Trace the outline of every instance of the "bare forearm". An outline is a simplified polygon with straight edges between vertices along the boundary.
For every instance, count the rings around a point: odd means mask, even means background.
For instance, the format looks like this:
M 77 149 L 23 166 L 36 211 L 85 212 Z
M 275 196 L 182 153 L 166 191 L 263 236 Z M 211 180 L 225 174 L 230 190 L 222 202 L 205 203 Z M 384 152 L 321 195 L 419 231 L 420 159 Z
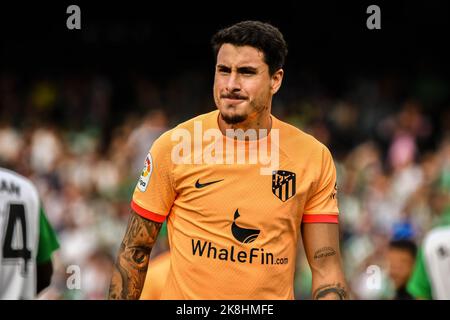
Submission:
M 349 299 L 349 292 L 343 271 L 339 247 L 339 229 L 337 224 L 317 223 L 312 224 L 306 224 L 302 225 L 302 231 L 303 241 L 307 258 L 312 272 L 312 298 L 317 299 L 342 300 Z
M 314 254 L 312 266 L 313 277 L 312 290 L 312 297 L 316 300 L 344 300 L 349 298 L 348 290 L 344 275 L 343 274 L 341 266 L 341 261 L 338 249 L 329 246 L 318 249 Z
M 130 218 L 127 230 L 119 251 L 117 259 L 114 266 L 112 278 L 109 293 L 109 299 L 139 299 L 144 284 L 151 251 L 161 227 L 161 223 L 156 223 L 145 219 L 133 212 Z

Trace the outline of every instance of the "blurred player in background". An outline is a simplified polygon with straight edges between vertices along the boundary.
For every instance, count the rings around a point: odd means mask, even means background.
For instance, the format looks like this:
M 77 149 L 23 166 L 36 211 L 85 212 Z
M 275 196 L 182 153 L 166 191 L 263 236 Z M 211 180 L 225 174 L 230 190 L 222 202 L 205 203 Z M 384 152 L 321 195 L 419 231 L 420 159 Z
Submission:
M 9 300 L 24 299 L 32 299 L 50 284 L 53 268 L 51 257 L 53 252 L 58 249 L 59 245 L 54 232 L 47 220 L 35 186 L 26 178 L 4 168 L 0 168 L 0 298 Z
M 421 247 L 420 247 L 412 277 L 408 283 L 407 289 L 410 294 L 417 299 L 450 300 L 450 203 L 450 185 L 444 186 L 438 187 L 435 193 L 435 200 L 438 204 L 440 214 L 436 222 L 436 226 L 429 231 L 425 236 Z
M 336 172 L 330 151 L 313 137 L 271 115 L 272 96 L 280 89 L 284 73 L 283 68 L 287 47 L 280 31 L 269 24 L 252 21 L 245 21 L 219 31 L 211 40 L 217 58 L 214 85 L 214 98 L 218 110 L 194 118 L 167 132 L 154 142 L 145 162 L 145 166 L 133 195 L 131 218 L 118 255 L 112 278 L 109 295 L 110 299 L 139 299 L 144 285 L 150 254 L 163 221 L 167 218 L 171 257 L 169 274 L 161 296 L 162 299 L 294 299 L 293 287 L 297 244 L 301 235 L 312 274 L 312 295 L 314 299 L 348 299 L 348 290 L 341 266 L 336 188 Z M 229 132 L 236 134 L 231 140 L 233 144 L 241 140 L 247 153 L 252 147 L 252 138 L 239 136 L 239 131 L 260 130 L 254 140 L 261 144 L 266 142 L 277 151 L 270 156 L 279 155 L 279 165 L 267 174 L 261 174 L 261 166 L 253 164 L 175 163 L 173 156 L 175 144 L 170 135 L 185 134 L 195 138 L 195 130 L 198 126 L 219 134 L 218 141 L 227 142 Z M 216 148 L 216 157 L 229 155 L 228 150 Z M 194 141 L 189 150 L 202 141 Z
M 392 240 L 389 244 L 387 255 L 387 259 L 389 268 L 389 276 L 395 288 L 395 295 L 393 299 L 398 300 L 410 300 L 413 298 L 406 290 L 406 286 L 411 276 L 415 261 L 417 252 L 417 246 L 412 240 L 406 239 L 401 239 L 399 240 Z

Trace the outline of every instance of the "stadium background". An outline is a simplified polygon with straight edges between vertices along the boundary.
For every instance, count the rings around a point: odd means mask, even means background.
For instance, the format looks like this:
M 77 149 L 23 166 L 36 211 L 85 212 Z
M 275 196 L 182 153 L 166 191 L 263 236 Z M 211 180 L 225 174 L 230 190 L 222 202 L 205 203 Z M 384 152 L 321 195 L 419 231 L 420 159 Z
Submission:
M 41 298 L 58 299 L 104 299 L 108 288 L 112 264 L 125 229 L 132 191 L 139 175 L 146 152 L 158 135 L 182 121 L 213 109 L 212 91 L 214 59 L 209 43 L 211 35 L 220 28 L 244 19 L 256 19 L 271 22 L 284 33 L 289 49 L 282 89 L 274 99 L 273 112 L 276 116 L 314 135 L 331 149 L 337 166 L 344 266 L 355 298 L 389 299 L 392 295 L 392 288 L 387 280 L 385 254 L 390 239 L 411 238 L 418 244 L 448 204 L 450 185 L 450 84 L 447 40 L 449 28 L 449 3 L 442 1 L 377 3 L 381 8 L 382 29 L 370 31 L 366 27 L 366 8 L 372 2 L 346 3 L 339 2 L 263 1 L 201 3 L 168 1 L 164 3 L 131 2 L 112 4 L 108 2 L 91 3 L 80 1 L 82 30 L 67 30 L 66 25 L 68 3 L 1 4 L 0 17 L 1 48 L 0 89 L 0 164 L 10 167 L 29 177 L 37 184 L 49 219 L 59 236 L 62 247 L 55 258 L 56 268 L 51 287 Z M 295 297 L 302 299 L 309 297 L 310 275 L 303 253 L 299 250 Z M 367 265 L 379 265 L 383 273 L 383 286 L 378 290 L 370 290 L 365 286 Z M 80 265 L 82 278 L 80 290 L 69 290 L 66 285 L 68 265 Z M 155 257 L 166 248 L 163 240 L 151 254 Z

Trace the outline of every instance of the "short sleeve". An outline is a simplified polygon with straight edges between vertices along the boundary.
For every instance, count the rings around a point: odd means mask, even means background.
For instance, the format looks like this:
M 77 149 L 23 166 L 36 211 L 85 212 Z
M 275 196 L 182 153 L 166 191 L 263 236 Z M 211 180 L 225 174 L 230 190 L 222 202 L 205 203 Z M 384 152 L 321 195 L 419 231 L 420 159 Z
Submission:
M 176 196 L 173 179 L 173 163 L 171 160 L 171 144 L 170 135 L 164 134 L 155 141 L 145 159 L 144 166 L 134 191 L 131 203 L 131 207 L 136 213 L 145 218 L 157 222 L 162 223 L 166 218 L 170 211 Z
M 39 225 L 39 242 L 37 255 L 36 260 L 37 263 L 40 264 L 50 261 L 52 253 L 59 248 L 59 244 L 55 233 L 53 229 L 49 223 L 46 217 L 43 207 L 41 206 L 40 210 Z
M 421 249 L 418 253 L 413 272 L 407 284 L 407 290 L 414 298 L 419 299 L 427 299 L 432 300 L 432 291 L 431 286 L 426 269 L 424 259 L 423 250 Z
M 336 170 L 330 151 L 324 145 L 319 160 L 321 164 L 318 181 L 315 185 L 315 188 L 305 205 L 302 221 L 304 223 L 338 223 L 338 219 L 339 211 L 337 201 L 337 193 Z

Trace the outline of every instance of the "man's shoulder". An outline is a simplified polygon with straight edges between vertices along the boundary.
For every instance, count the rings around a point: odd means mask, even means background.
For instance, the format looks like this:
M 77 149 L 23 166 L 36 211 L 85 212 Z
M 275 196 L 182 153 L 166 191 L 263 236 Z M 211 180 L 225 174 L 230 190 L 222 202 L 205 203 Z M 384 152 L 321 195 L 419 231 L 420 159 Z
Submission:
M 299 128 L 292 125 L 286 122 L 277 119 L 280 132 L 280 143 L 290 150 L 296 151 L 300 151 L 304 152 L 306 151 L 313 152 L 317 152 L 321 153 L 324 149 L 328 149 L 325 145 L 313 136 L 307 133 Z
M 444 238 L 446 241 L 450 240 L 450 225 L 443 225 L 441 226 L 437 226 L 430 230 L 426 235 L 424 239 L 425 246 L 426 245 L 432 245 L 436 243 L 440 243 Z
M 4 168 L 0 167 L 0 179 L 3 186 L 6 190 L 10 190 L 13 194 L 15 192 L 22 196 L 32 196 L 38 200 L 38 192 L 36 187 L 32 181 L 26 177 L 14 171 Z

